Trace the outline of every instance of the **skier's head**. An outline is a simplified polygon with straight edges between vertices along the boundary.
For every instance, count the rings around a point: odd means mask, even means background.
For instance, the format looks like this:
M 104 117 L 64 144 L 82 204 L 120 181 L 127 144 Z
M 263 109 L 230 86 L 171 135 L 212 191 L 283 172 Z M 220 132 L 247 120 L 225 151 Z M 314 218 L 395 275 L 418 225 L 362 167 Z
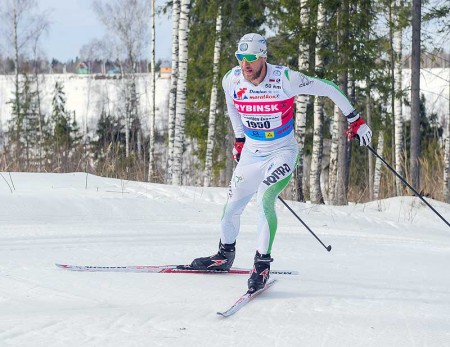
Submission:
M 266 41 L 263 36 L 254 33 L 250 33 L 243 36 L 238 43 L 238 48 L 235 54 L 243 73 L 244 77 L 248 80 L 257 85 L 264 79 L 267 70 L 266 66 L 267 54 L 267 48 Z
M 265 38 L 259 34 L 253 33 L 246 34 L 239 40 L 237 50 L 235 55 L 239 62 L 245 59 L 249 62 L 254 61 L 261 57 L 267 57 L 267 47 Z

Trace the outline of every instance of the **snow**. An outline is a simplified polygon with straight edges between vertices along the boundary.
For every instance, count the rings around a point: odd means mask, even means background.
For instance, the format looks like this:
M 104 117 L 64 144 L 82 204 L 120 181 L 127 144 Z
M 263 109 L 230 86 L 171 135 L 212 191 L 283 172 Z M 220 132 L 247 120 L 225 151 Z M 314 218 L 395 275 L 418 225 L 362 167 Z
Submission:
M 213 254 L 217 249 L 221 212 L 226 199 L 226 189 L 163 185 L 103 178 L 81 173 L 58 174 L 3 173 L 0 179 L 0 346 L 7 346 L 252 346 L 450 346 L 450 229 L 431 210 L 415 197 L 401 197 L 340 207 L 288 201 L 290 205 L 332 251 L 328 253 L 281 203 L 277 204 L 279 227 L 272 254 L 272 269 L 298 270 L 299 276 L 277 275 L 278 283 L 230 318 L 221 318 L 215 312 L 229 308 L 246 289 L 247 275 L 150 274 L 142 273 L 79 273 L 56 268 L 55 263 L 108 266 L 188 263 L 195 257 Z M 256 208 L 253 199 L 243 214 L 235 266 L 251 267 L 255 248 Z M 450 220 L 450 204 L 428 200 L 446 219 Z

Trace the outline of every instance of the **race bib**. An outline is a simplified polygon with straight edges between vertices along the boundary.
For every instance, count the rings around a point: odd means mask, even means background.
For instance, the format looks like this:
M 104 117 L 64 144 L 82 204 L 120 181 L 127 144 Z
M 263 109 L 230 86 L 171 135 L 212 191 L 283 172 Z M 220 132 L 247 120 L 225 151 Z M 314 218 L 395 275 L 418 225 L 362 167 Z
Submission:
M 234 100 L 234 104 L 240 115 L 245 134 L 250 138 L 262 141 L 270 141 L 278 139 L 288 135 L 293 129 L 293 107 L 294 97 L 285 100 L 269 101 L 262 101 L 252 102 L 248 101 Z
M 242 114 L 242 121 L 245 127 L 250 129 L 269 130 L 277 128 L 282 125 L 281 112 L 276 113 L 268 115 L 252 115 Z

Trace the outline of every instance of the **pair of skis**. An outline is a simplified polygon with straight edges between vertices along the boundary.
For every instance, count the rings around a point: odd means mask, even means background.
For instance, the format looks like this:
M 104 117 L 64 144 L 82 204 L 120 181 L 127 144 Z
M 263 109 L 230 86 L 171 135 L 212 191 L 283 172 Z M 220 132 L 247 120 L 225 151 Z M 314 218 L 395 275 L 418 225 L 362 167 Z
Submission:
M 66 270 L 82 272 L 121 272 L 144 273 L 181 273 L 214 274 L 249 274 L 251 270 L 250 269 L 232 268 L 228 271 L 212 270 L 199 270 L 193 269 L 188 265 L 169 265 L 155 266 L 151 265 L 141 266 L 85 266 L 62 264 L 56 264 L 57 267 Z M 271 287 L 276 281 L 276 279 L 270 279 L 264 287 L 254 292 L 248 292 L 243 295 L 227 310 L 217 312 L 217 314 L 223 317 L 229 317 L 238 311 L 253 299 Z M 270 274 L 294 275 L 298 275 L 298 271 L 273 270 Z

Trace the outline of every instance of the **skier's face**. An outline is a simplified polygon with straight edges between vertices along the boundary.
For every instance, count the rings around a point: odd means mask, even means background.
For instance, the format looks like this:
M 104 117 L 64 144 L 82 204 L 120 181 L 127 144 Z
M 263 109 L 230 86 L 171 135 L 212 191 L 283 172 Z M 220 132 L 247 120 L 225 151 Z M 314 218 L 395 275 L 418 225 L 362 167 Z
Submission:
M 241 68 L 244 76 L 247 80 L 257 85 L 264 79 L 266 72 L 266 57 L 259 57 L 256 61 L 249 62 L 245 59 L 239 62 Z

